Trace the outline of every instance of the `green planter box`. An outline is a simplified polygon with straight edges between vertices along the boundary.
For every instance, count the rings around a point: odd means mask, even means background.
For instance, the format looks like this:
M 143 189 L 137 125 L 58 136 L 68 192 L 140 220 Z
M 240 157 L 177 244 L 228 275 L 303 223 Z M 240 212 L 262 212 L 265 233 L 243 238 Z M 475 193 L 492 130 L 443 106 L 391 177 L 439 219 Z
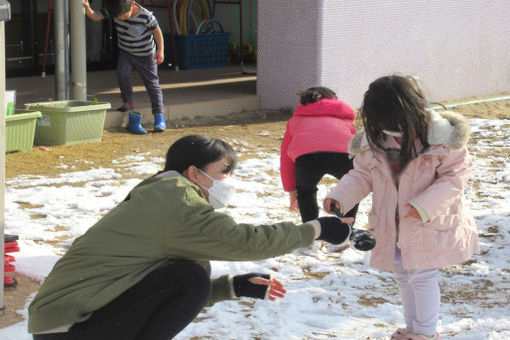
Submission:
M 23 151 L 28 151 L 32 149 L 34 142 L 34 137 L 36 124 L 36 120 L 41 117 L 41 113 L 36 111 L 30 111 L 16 110 L 13 115 L 6 116 L 6 152 Z
M 69 101 L 61 101 L 34 103 L 24 104 L 27 110 L 36 110 L 42 112 L 42 117 L 37 120 L 35 135 L 35 144 L 40 145 L 62 145 L 101 141 L 105 117 L 107 109 L 111 108 L 110 103 L 85 101 L 67 100 Z

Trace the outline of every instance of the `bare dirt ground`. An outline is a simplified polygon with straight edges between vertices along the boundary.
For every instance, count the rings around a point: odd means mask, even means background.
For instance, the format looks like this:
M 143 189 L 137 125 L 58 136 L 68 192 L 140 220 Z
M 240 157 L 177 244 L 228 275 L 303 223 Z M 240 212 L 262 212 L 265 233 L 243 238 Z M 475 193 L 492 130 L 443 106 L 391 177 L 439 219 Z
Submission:
M 257 111 L 238 113 L 217 117 L 176 120 L 168 122 L 168 129 L 162 133 L 150 133 L 146 135 L 134 135 L 123 129 L 104 131 L 101 143 L 89 143 L 65 146 L 43 147 L 35 147 L 29 152 L 12 153 L 6 156 L 6 177 L 9 178 L 24 174 L 51 176 L 64 172 L 68 172 L 71 167 L 73 171 L 87 170 L 98 167 L 116 167 L 111 161 L 126 155 L 138 154 L 150 152 L 153 157 L 159 155 L 163 158 L 169 146 L 180 137 L 191 134 L 204 134 L 223 139 L 231 143 L 241 153 L 240 158 L 252 156 L 258 152 L 279 151 L 281 142 L 285 129 L 286 122 L 291 115 L 289 111 Z M 493 119 L 507 118 L 510 110 L 510 100 L 458 106 L 452 110 L 462 113 L 468 117 L 475 117 Z M 459 100 L 466 101 L 485 98 L 478 97 Z M 361 128 L 361 123 L 357 119 L 356 124 L 357 128 Z M 147 131 L 151 130 L 152 126 L 146 126 Z
M 170 121 L 167 130 L 162 133 L 150 133 L 146 135 L 134 135 L 123 129 L 104 131 L 101 142 L 65 146 L 43 147 L 35 147 L 29 152 L 14 153 L 6 155 L 6 177 L 10 178 L 25 174 L 52 176 L 71 171 L 83 171 L 99 167 L 116 168 L 116 164 L 111 161 L 128 155 L 150 153 L 150 157 L 164 157 L 169 146 L 180 137 L 191 134 L 204 134 L 223 139 L 231 143 L 239 154 L 241 159 L 255 157 L 258 152 L 267 152 L 278 153 L 285 128 L 286 122 L 291 115 L 289 111 L 258 111 L 239 113 L 220 117 Z M 0 313 L 0 329 L 21 321 L 23 317 L 15 311 L 23 309 L 29 295 L 38 289 L 39 283 L 14 272 L 18 284 L 16 288 L 6 290 L 4 302 L 6 309 Z M 471 118 L 502 119 L 510 119 L 510 99 L 505 101 L 489 102 L 458 106 L 451 109 Z M 461 99 L 454 102 L 461 102 L 488 98 L 492 96 Z M 133 174 L 126 170 L 117 168 L 118 172 L 132 177 Z M 493 96 L 509 95 L 509 92 Z M 356 126 L 361 127 L 358 120 Z

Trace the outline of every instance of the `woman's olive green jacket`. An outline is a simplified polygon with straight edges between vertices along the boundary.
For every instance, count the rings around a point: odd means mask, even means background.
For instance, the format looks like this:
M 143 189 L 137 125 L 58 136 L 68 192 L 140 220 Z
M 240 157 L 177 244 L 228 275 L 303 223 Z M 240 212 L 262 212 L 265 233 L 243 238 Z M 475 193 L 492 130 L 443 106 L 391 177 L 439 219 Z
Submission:
M 314 238 L 314 227 L 309 224 L 278 223 L 270 225 L 237 224 L 229 215 L 214 211 L 201 192 L 200 188 L 176 172 L 168 171 L 143 181 L 131 191 L 127 198 L 102 218 L 83 235 L 76 239 L 68 251 L 56 264 L 42 285 L 29 307 L 29 318 L 28 329 L 30 333 L 43 333 L 56 330 L 66 331 L 75 323 L 85 321 L 94 312 L 143 279 L 147 274 L 160 267 L 183 259 L 195 261 L 208 268 L 210 260 L 243 261 L 266 259 L 288 253 L 297 248 L 310 246 Z M 231 288 L 226 275 L 212 281 L 212 291 L 209 303 L 231 298 Z

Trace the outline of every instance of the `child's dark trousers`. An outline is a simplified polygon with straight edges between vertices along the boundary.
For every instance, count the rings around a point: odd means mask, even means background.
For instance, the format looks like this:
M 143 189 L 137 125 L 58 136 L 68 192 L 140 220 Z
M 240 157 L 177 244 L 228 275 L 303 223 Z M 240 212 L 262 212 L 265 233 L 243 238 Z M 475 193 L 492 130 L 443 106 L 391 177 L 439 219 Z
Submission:
M 329 174 L 339 179 L 353 168 L 353 164 L 347 153 L 327 152 L 318 152 L 303 155 L 297 158 L 295 162 L 295 172 L 297 195 L 298 204 L 303 223 L 315 219 L 319 216 L 319 209 L 317 201 L 317 185 L 325 174 Z M 358 206 L 357 204 L 353 209 L 346 214 L 346 217 L 355 217 Z
M 131 78 L 133 67 L 137 70 L 143 81 L 151 102 L 152 110 L 152 114 L 164 114 L 163 94 L 160 86 L 156 63 L 153 55 L 141 57 L 132 55 L 120 49 L 117 64 L 117 75 L 123 103 L 133 103 L 133 92 Z

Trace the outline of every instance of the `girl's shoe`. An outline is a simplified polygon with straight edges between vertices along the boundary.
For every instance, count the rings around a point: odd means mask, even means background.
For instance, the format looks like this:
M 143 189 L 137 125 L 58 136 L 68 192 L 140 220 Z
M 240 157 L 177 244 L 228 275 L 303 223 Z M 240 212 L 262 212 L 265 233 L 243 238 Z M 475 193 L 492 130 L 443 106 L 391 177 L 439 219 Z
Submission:
M 406 335 L 401 339 L 406 340 L 441 340 L 439 333 L 434 334 L 436 335 L 428 336 L 411 333 Z
M 393 340 L 400 340 L 405 339 L 405 336 L 414 333 L 410 330 L 405 328 L 399 328 L 393 333 L 390 339 Z

